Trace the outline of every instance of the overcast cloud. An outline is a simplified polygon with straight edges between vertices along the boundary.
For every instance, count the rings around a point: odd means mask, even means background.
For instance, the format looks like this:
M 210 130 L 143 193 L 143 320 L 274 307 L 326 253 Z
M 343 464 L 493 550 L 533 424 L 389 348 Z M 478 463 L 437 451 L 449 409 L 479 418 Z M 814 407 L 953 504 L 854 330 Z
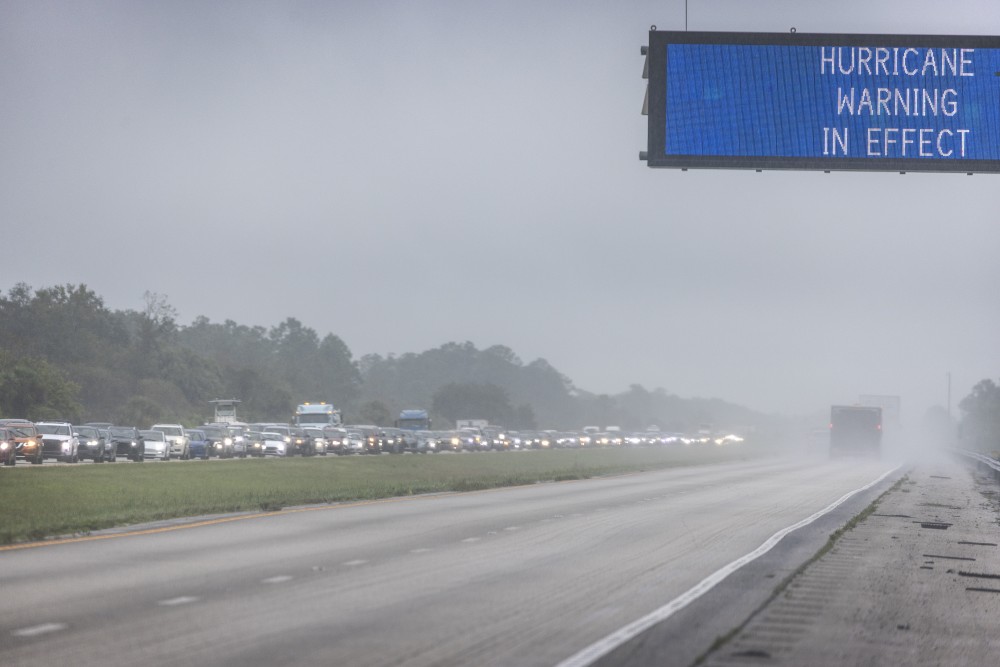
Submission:
M 5 248 L 0 286 L 86 283 L 113 308 L 141 308 L 144 290 L 167 294 L 185 324 L 196 316 L 270 326 L 289 316 L 342 337 L 356 355 L 416 352 L 451 341 L 510 345 L 524 360 L 543 357 L 591 392 L 618 392 L 634 382 L 688 396 L 716 396 L 770 412 L 813 412 L 864 393 L 902 394 L 905 418 L 918 419 L 928 405 L 946 403 L 946 372 L 953 372 L 955 403 L 982 377 L 1000 377 L 1000 176 L 978 176 L 649 170 L 636 158 L 646 143 L 641 56 L 649 27 L 684 29 L 684 2 L 51 2 L 2 0 L 0 8 L 0 219 Z M 1000 35 L 1000 5 L 993 1 L 707 1 L 690 3 L 690 29 L 708 30 Z

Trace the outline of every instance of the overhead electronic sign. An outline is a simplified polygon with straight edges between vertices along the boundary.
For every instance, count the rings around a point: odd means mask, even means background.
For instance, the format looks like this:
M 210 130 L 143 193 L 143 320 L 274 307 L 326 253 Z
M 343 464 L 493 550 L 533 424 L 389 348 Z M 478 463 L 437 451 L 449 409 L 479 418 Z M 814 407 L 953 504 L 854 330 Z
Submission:
M 885 171 L 1000 172 L 1000 37 L 676 32 L 650 31 L 646 65 L 648 77 L 648 147 L 644 157 L 650 167 Z

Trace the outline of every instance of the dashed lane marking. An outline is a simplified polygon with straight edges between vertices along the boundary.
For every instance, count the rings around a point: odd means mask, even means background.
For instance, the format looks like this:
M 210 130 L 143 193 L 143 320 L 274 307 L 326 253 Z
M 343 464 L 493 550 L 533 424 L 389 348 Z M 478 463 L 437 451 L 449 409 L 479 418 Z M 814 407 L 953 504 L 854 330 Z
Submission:
M 414 554 L 418 554 L 427 553 L 433 550 L 429 548 L 417 548 L 409 551 L 409 553 Z
M 462 543 L 470 543 L 477 542 L 481 540 L 481 538 L 477 537 L 471 537 L 461 540 Z
M 293 577 L 289 575 L 278 575 L 272 577 L 266 578 L 261 581 L 261 583 L 268 584 L 274 584 L 283 583 L 289 581 L 293 579 Z
M 161 606 L 178 606 L 192 603 L 198 600 L 198 597 L 190 596 L 180 596 L 178 597 L 159 601 L 157 604 Z
M 13 636 L 24 637 L 34 637 L 66 629 L 68 625 L 61 623 L 46 623 L 38 625 L 20 629 L 13 632 Z
M 367 560 L 363 559 L 354 559 L 356 560 L 351 560 L 343 563 L 343 565 L 348 566 L 356 566 L 364 564 L 368 562 Z

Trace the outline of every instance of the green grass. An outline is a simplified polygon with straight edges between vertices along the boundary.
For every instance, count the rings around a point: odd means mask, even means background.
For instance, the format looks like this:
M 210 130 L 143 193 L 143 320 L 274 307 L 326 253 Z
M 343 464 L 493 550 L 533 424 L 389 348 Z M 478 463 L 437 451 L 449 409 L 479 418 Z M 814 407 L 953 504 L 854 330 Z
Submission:
M 748 458 L 746 449 L 709 447 L 670 450 L 638 449 L 435 455 L 215 461 L 168 464 L 156 463 L 46 467 L 26 466 L 0 472 L 0 544 L 38 540 L 49 537 L 172 518 L 240 511 L 276 510 L 288 506 L 390 497 L 435 492 L 476 490 L 558 480 L 582 479 L 594 476 Z

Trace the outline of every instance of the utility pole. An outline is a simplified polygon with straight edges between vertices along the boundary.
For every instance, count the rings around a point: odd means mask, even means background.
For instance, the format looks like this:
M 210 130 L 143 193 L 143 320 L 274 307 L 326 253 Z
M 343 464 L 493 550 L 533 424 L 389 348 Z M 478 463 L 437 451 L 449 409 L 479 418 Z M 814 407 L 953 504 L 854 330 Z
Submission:
M 949 420 L 951 420 L 952 414 L 951 385 L 951 373 L 949 370 L 946 374 L 947 378 L 947 404 L 948 414 Z

